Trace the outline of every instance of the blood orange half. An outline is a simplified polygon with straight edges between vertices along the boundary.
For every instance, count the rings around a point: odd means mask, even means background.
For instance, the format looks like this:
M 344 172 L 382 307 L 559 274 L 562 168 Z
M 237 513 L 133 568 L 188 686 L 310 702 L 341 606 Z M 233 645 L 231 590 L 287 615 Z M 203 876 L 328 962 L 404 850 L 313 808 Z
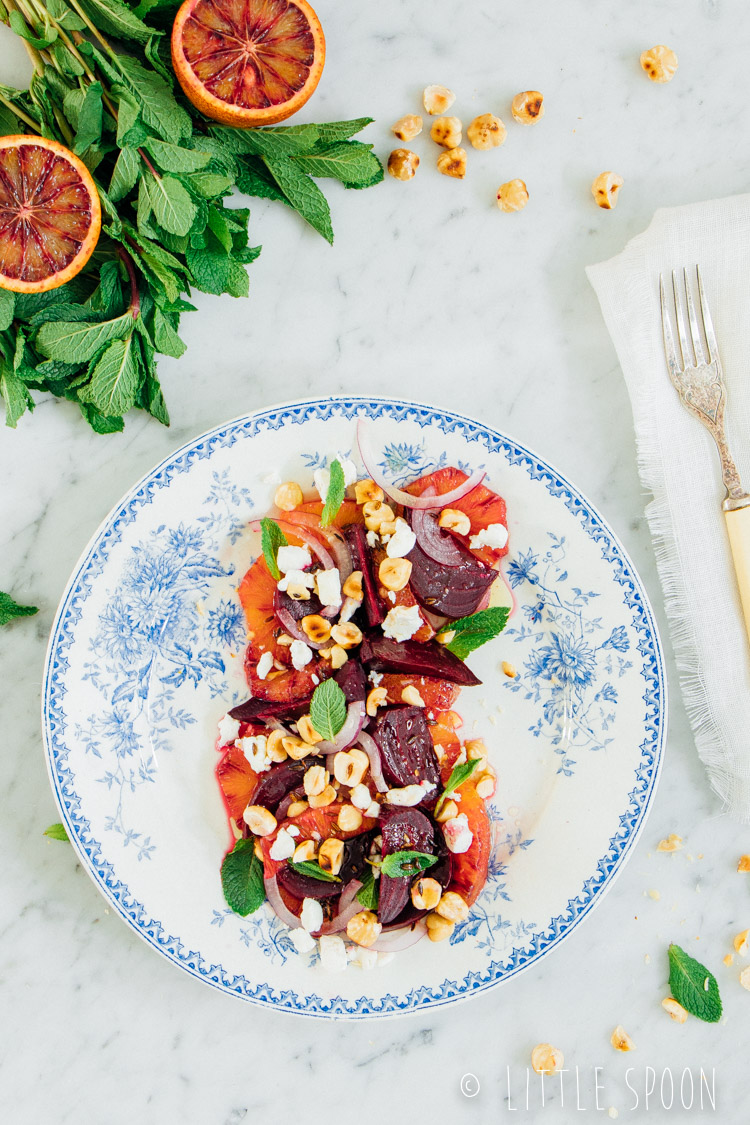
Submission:
M 305 104 L 317 87 L 325 60 L 325 41 L 321 25 L 312 7 L 304 0 L 185 0 L 176 15 L 171 41 L 173 65 L 182 88 L 194 106 L 207 116 L 228 125 L 250 127 L 273 124 L 288 118 Z
M 87 168 L 78 158 L 61 144 L 43 137 L 11 135 L 0 137 L 0 287 L 22 293 L 40 292 L 61 286 L 81 271 L 96 246 L 101 227 L 101 206 L 95 184 Z

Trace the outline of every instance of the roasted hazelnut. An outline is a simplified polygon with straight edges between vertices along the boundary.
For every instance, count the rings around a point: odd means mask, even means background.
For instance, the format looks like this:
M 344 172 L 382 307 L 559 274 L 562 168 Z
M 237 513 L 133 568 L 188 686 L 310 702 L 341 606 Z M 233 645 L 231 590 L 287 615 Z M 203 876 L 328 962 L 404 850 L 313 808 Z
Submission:
M 520 124 L 529 125 L 536 123 L 544 114 L 543 95 L 538 91 L 526 91 L 516 95 L 512 100 L 511 110 L 514 120 Z
M 434 122 L 429 133 L 433 141 L 446 148 L 451 149 L 460 146 L 462 138 L 462 123 L 458 117 L 439 117 Z
M 420 160 L 418 155 L 410 150 L 401 148 L 392 151 L 388 159 L 388 170 L 391 176 L 398 180 L 407 181 L 413 178 L 419 165 Z
M 482 150 L 498 147 L 504 143 L 507 135 L 506 127 L 500 119 L 490 113 L 486 113 L 475 118 L 468 127 L 467 134 L 469 140 L 474 148 Z
M 652 81 L 661 84 L 671 81 L 678 69 L 678 59 L 674 51 L 663 45 L 657 45 L 642 53 L 640 57 L 641 67 Z
M 422 132 L 423 124 L 422 116 L 409 114 L 403 117 L 396 122 L 392 127 L 392 131 L 399 140 L 406 141 L 410 141 Z
M 525 182 L 520 179 L 514 179 L 501 185 L 497 192 L 497 205 L 503 212 L 510 213 L 518 211 L 525 207 L 529 199 L 529 194 Z
M 593 182 L 591 188 L 595 201 L 600 208 L 611 209 L 616 206 L 619 190 L 624 182 L 622 178 L 613 172 L 609 171 L 600 174 Z
M 466 172 L 466 151 L 462 148 L 457 148 L 449 149 L 439 155 L 437 162 L 438 170 L 444 175 L 455 178 L 464 179 Z
M 425 108 L 430 115 L 437 115 L 445 113 L 455 101 L 456 95 L 449 88 L 439 85 L 432 85 L 425 88 L 423 95 L 423 103 Z

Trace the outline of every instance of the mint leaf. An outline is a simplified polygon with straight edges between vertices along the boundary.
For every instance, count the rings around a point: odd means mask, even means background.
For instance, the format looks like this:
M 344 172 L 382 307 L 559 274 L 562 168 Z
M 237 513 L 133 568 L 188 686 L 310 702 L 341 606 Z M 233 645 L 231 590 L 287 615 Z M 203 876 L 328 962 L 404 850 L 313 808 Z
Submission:
M 58 33 L 56 29 L 50 29 L 45 37 L 38 37 L 34 35 L 19 12 L 11 9 L 9 19 L 9 24 L 14 33 L 18 35 L 38 50 L 42 50 L 48 48 L 57 39 Z
M 471 777 L 474 772 L 481 763 L 482 759 L 471 759 L 464 763 L 456 765 L 453 769 L 448 781 L 436 805 L 434 815 L 438 814 L 446 800 L 451 799 L 459 787 Z
M 333 678 L 326 680 L 316 687 L 311 700 L 310 711 L 310 719 L 313 727 L 324 739 L 330 741 L 334 739 L 343 726 L 346 719 L 347 709 L 345 694 Z
M 177 235 L 186 235 L 190 231 L 197 212 L 196 207 L 186 189 L 180 181 L 171 175 L 158 176 L 148 175 L 141 181 L 146 187 L 151 208 L 157 221 L 167 232 Z
M 193 130 L 190 116 L 177 103 L 168 85 L 160 75 L 145 68 L 134 59 L 122 54 L 117 55 L 117 64 L 137 97 L 143 121 L 164 139 L 173 142 L 188 138 Z M 94 47 L 94 52 L 99 62 L 100 56 Z
M 332 522 L 340 509 L 345 495 L 345 481 L 343 469 L 338 459 L 334 459 L 330 467 L 330 478 L 324 506 L 321 515 L 321 526 L 326 527 Z
M 377 910 L 379 899 L 379 889 L 377 881 L 374 877 L 372 870 L 368 869 L 362 876 L 362 886 L 355 896 L 365 909 L 370 910 Z
M 672 995 L 684 1009 L 705 1022 L 718 1022 L 722 1014 L 722 1005 L 716 979 L 701 963 L 691 957 L 678 945 L 671 943 L 668 949 L 668 955 L 670 971 L 669 984 Z
M 9 328 L 13 321 L 15 310 L 15 293 L 4 289 L 0 289 L 0 331 L 4 331 L 5 329 Z
M 426 870 L 437 862 L 437 856 L 410 850 L 405 850 L 392 853 L 384 858 L 381 863 L 381 872 L 386 875 L 395 878 L 414 875 Z
M 226 855 L 221 867 L 221 879 L 224 896 L 227 903 L 234 912 L 244 917 L 256 911 L 266 899 L 266 895 L 263 877 L 263 864 L 255 854 L 255 839 L 239 839 L 231 852 Z
M 102 133 L 103 110 L 102 99 L 102 85 L 98 81 L 90 84 L 87 88 L 78 115 L 78 123 L 73 152 L 78 155 L 83 155 L 91 145 L 100 140 Z
M 135 15 L 133 11 L 119 0 L 79 0 L 81 6 L 89 17 L 104 31 L 121 39 L 130 39 L 142 44 L 147 43 L 153 36 L 161 34 L 147 25 Z
M 329 207 L 325 197 L 315 183 L 287 156 L 274 156 L 264 155 L 263 160 L 281 190 L 292 205 L 306 221 L 325 238 L 329 243 L 333 244 L 333 234 Z
M 3 626 L 18 618 L 22 617 L 35 615 L 38 611 L 37 607 L 25 605 L 20 605 L 7 593 L 0 591 L 0 626 Z
M 62 823 L 56 823 L 49 826 L 43 833 L 44 836 L 57 841 L 69 841 L 69 837 L 65 828 Z
M 317 124 L 320 142 L 328 144 L 347 139 L 360 131 L 373 122 L 374 118 L 367 117 L 346 121 Z
M 276 582 L 282 577 L 277 562 L 278 548 L 289 544 L 279 525 L 271 518 L 265 517 L 261 521 L 261 542 L 263 554 L 269 571 Z
M 288 866 L 298 874 L 310 877 L 325 882 L 341 882 L 341 878 L 321 868 L 319 864 L 313 861 L 305 861 L 297 863 L 289 861 Z
M 103 415 L 109 417 L 121 416 L 134 405 L 140 379 L 140 372 L 133 335 L 123 340 L 115 340 L 108 344 L 93 364 L 90 381 L 80 389 L 79 396 L 83 402 L 89 402 Z
M 294 162 L 303 171 L 312 176 L 334 178 L 348 184 L 369 183 L 377 176 L 382 179 L 383 173 L 379 160 L 371 151 L 371 146 L 356 142 L 342 141 L 324 148 L 319 147 L 312 153 L 293 157 Z
M 154 312 L 154 344 L 159 352 L 179 359 L 187 348 L 168 319 L 157 306 Z
M 117 202 L 125 197 L 135 185 L 141 171 L 141 158 L 137 149 L 126 146 L 120 150 L 112 175 L 108 193 L 111 200 Z
M 132 317 L 130 313 L 126 313 L 121 316 L 110 320 L 95 324 L 67 321 L 46 323 L 39 329 L 34 342 L 38 350 L 51 359 L 55 359 L 70 363 L 84 362 L 92 358 L 102 346 L 109 341 L 126 335 L 132 327 Z
M 506 626 L 510 611 L 508 607 L 493 607 L 462 618 L 447 626 L 447 630 L 454 631 L 456 635 L 445 647 L 461 659 L 465 659 L 471 652 L 500 634 Z
M 5 404 L 6 418 L 6 425 L 11 428 L 15 428 L 20 417 L 28 410 L 33 410 L 34 404 L 27 388 L 15 370 L 8 365 L 0 368 L 0 394 Z
M 167 172 L 184 173 L 195 172 L 205 167 L 211 159 L 211 153 L 189 149 L 150 137 L 146 142 L 146 147 L 151 155 L 163 170 Z

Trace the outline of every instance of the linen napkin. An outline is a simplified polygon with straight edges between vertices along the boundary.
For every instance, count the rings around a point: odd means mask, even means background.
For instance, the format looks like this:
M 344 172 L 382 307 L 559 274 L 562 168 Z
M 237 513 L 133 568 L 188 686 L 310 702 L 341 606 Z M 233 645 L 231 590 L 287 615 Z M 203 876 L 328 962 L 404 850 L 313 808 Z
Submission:
M 617 257 L 587 269 L 616 349 L 632 403 L 641 480 L 653 497 L 647 511 L 684 698 L 700 755 L 713 788 L 732 818 L 750 823 L 750 653 L 721 507 L 724 492 L 714 440 L 681 404 L 667 374 L 661 333 L 659 273 L 669 279 L 672 269 L 699 265 L 715 327 L 727 390 L 726 427 L 730 445 L 746 490 L 750 491 L 750 194 L 657 211 L 647 231 L 631 240 Z

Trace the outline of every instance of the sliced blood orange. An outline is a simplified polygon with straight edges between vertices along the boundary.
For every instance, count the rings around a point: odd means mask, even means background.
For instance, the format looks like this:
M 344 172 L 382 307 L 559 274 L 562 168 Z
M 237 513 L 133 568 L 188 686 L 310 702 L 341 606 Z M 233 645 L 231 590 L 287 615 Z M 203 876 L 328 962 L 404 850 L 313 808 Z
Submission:
M 101 230 L 101 206 L 95 184 L 86 166 L 63 145 L 43 137 L 12 135 L 0 137 L 0 287 L 20 293 L 42 292 L 63 285 L 81 270 L 93 252 Z
M 317 87 L 325 60 L 325 41 L 321 25 L 312 7 L 304 0 L 185 0 L 176 16 L 171 41 L 173 65 L 182 88 L 194 106 L 207 116 L 228 125 L 251 127 L 277 123 L 292 115 L 304 105 Z
M 461 511 L 470 517 L 470 536 L 457 536 L 468 548 L 471 535 L 477 534 L 495 522 L 507 526 L 506 505 L 504 499 L 481 483 L 460 500 L 452 503 L 451 507 Z M 406 487 L 406 491 L 419 496 L 431 485 L 439 496 L 461 485 L 469 475 L 456 467 L 445 467 L 421 478 Z M 508 552 L 507 546 L 501 549 L 486 547 L 472 549 L 475 556 L 491 566 Z

